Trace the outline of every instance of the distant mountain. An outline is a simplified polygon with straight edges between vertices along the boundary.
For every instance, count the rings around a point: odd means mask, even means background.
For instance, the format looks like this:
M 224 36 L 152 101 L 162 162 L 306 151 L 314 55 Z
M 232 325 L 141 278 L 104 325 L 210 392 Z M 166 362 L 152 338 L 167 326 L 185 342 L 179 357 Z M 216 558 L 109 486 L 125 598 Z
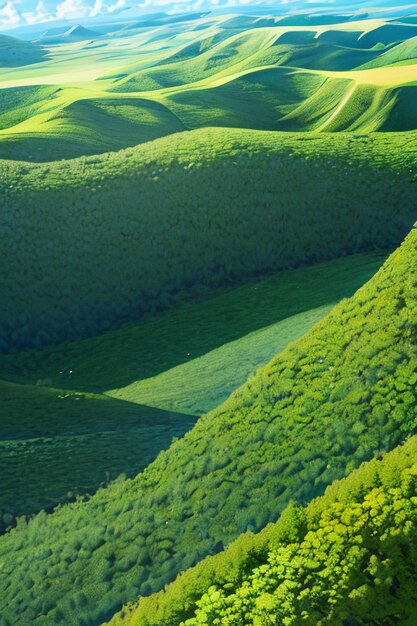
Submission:
M 100 37 L 99 33 L 84 27 L 78 24 L 76 24 L 65 30 L 60 28 L 56 28 L 48 30 L 36 41 L 43 44 L 64 43 L 74 41 L 80 41 L 94 39 Z

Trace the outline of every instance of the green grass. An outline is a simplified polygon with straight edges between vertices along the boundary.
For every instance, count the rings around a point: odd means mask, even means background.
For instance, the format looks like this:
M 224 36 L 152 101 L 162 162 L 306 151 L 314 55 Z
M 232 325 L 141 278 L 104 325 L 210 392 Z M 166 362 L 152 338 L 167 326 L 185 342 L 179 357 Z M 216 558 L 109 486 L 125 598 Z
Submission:
M 124 152 L 44 165 L 1 162 L 1 200 L 4 223 L 0 235 L 4 258 L 1 288 L 6 300 L 0 312 L 1 349 L 36 347 L 94 335 L 145 313 L 165 308 L 193 285 L 217 286 L 234 283 L 270 271 L 300 266 L 366 250 L 394 248 L 415 220 L 415 165 L 414 134 L 380 134 L 365 138 L 344 134 L 317 134 L 308 139 L 302 134 L 280 134 L 228 129 L 205 130 L 176 134 Z
M 93 492 L 97 487 L 123 473 L 130 477 L 142 470 L 162 449 L 167 448 L 174 436 L 182 436 L 194 423 L 194 416 L 216 407 L 261 366 L 326 315 L 337 301 L 350 295 L 376 272 L 384 257 L 378 254 L 368 254 L 337 260 L 310 268 L 281 273 L 206 297 L 161 314 L 149 316 L 142 321 L 88 340 L 68 344 L 44 351 L 20 353 L 0 358 L 1 415 L 0 432 L 0 481 L 4 486 L 0 499 L 0 522 L 3 528 L 16 516 L 32 514 L 68 500 L 69 491 L 74 496 Z
M 0 576 L 2 612 L 4 623 L 39 624 L 60 620 L 68 624 L 99 623 L 108 618 L 125 602 L 161 589 L 164 584 L 208 554 L 220 550 L 246 530 L 260 530 L 267 522 L 276 520 L 291 498 L 303 503 L 324 492 L 325 487 L 369 459 L 395 447 L 415 431 L 417 422 L 415 384 L 417 377 L 416 352 L 416 285 L 417 233 L 414 229 L 400 249 L 394 253 L 372 280 L 351 298 L 344 301 L 300 340 L 295 341 L 216 410 L 199 419 L 195 427 L 133 480 L 120 482 L 98 492 L 87 502 L 68 504 L 49 516 L 42 515 L 0 537 L 0 553 L 3 564 L 10 563 Z

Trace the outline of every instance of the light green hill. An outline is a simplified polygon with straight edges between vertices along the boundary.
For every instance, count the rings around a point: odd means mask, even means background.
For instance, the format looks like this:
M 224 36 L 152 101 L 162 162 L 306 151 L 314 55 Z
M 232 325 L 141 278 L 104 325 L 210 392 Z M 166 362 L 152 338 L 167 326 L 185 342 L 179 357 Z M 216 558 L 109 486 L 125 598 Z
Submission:
M 15 159 L 24 159 L 29 153 L 35 161 L 49 161 L 61 158 L 73 158 L 81 155 L 94 154 L 136 145 L 186 129 L 174 113 L 158 102 L 137 98 L 123 99 L 108 99 L 97 99 L 79 100 L 53 113 L 41 127 L 42 131 L 30 135 L 20 134 L 11 138 L 6 137 L 0 144 L 0 158 Z
M 26 66 L 10 67 L 2 73 L 0 85 L 7 100 L 7 115 L 0 119 L 0 156 L 11 159 L 46 161 L 117 150 L 178 131 L 216 125 L 269 130 L 334 132 L 344 130 L 367 132 L 415 128 L 412 92 L 402 89 L 417 82 L 417 64 L 413 64 L 415 26 L 381 20 L 345 20 L 337 24 L 326 23 L 326 17 L 312 19 L 301 26 L 286 25 L 278 19 L 220 15 L 209 17 L 190 16 L 187 22 L 151 21 L 147 27 L 117 31 L 97 42 L 81 41 L 44 48 L 46 59 Z M 399 126 L 394 105 L 400 99 L 406 122 Z
M 379 54 L 378 57 L 362 65 L 360 69 L 367 69 L 377 67 L 381 67 L 405 61 L 413 61 L 417 62 L 417 35 L 395 46 L 382 54 Z
M 190 432 L 159 457 L 136 479 L 111 485 L 86 502 L 67 505 L 49 516 L 41 515 L 0 538 L 0 554 L 2 561 L 0 604 L 6 626 L 11 623 L 36 624 L 60 620 L 70 624 L 98 624 L 111 617 L 121 604 L 160 589 L 164 584 L 208 554 L 216 552 L 247 530 L 258 530 L 278 518 L 291 498 L 303 503 L 322 493 L 327 485 L 383 451 L 391 449 L 414 432 L 417 419 L 415 389 L 417 373 L 415 356 L 417 231 L 413 230 L 401 248 L 394 253 L 373 279 L 350 299 L 344 301 L 310 332 L 290 346 L 235 393 L 217 410 L 201 418 Z

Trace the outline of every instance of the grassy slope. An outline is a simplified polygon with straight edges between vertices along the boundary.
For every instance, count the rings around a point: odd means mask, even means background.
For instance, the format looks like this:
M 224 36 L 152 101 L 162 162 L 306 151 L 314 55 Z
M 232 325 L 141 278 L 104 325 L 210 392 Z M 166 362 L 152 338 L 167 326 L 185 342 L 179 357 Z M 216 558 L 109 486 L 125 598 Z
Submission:
M 68 499 L 68 491 L 75 495 L 93 492 L 100 484 L 123 473 L 130 477 L 140 471 L 163 449 L 168 447 L 173 436 L 180 436 L 195 423 L 183 415 L 150 409 L 149 406 L 194 415 L 203 413 L 219 405 L 260 366 L 265 364 L 291 341 L 301 336 L 323 317 L 341 297 L 349 296 L 376 272 L 383 259 L 379 254 L 368 254 L 334 261 L 309 268 L 285 272 L 185 305 L 95 338 L 39 352 L 30 352 L 0 357 L 0 377 L 16 384 L 1 382 L 0 481 L 4 486 L 0 499 L 0 524 L 4 527 L 17 515 L 32 514 Z M 108 389 L 111 395 L 120 401 L 108 398 Z
M 193 624 L 224 617 L 220 606 L 234 609 L 227 623 L 246 626 L 249 611 L 259 611 L 258 619 L 262 623 L 286 617 L 290 623 L 305 620 L 304 610 L 312 624 L 324 619 L 323 623 L 338 624 L 346 617 L 360 624 L 383 620 L 384 625 L 390 623 L 413 624 L 417 602 L 414 591 L 415 567 L 416 482 L 417 464 L 417 438 L 413 437 L 403 445 L 384 455 L 381 460 L 372 460 L 326 489 L 325 495 L 314 500 L 303 510 L 290 504 L 276 523 L 267 525 L 259 534 L 245 533 L 218 555 L 206 557 L 194 567 L 182 573 L 162 591 L 140 600 L 138 604 L 124 609 L 111 620 L 111 626 L 176 626 L 191 616 L 204 595 L 203 607 Z M 270 570 L 267 562 L 278 554 L 278 570 Z M 246 614 L 242 615 L 233 595 L 240 591 L 241 604 Z M 250 580 L 254 567 L 263 580 Z M 382 512 L 384 521 L 375 523 Z M 388 512 L 385 508 L 387 504 L 394 507 Z M 333 567 L 328 567 L 331 556 Z M 392 585 L 395 576 L 397 586 Z M 373 533 L 365 532 L 371 527 Z
M 391 134 L 360 137 L 347 134 L 324 135 L 279 134 L 237 130 L 207 129 L 160 139 L 137 148 L 108 155 L 45 165 L 1 163 L 1 208 L 5 223 L 0 233 L 0 244 L 5 260 L 0 284 L 6 303 L 0 312 L 1 348 L 37 346 L 96 334 L 123 320 L 137 319 L 138 314 L 167 306 L 178 293 L 195 284 L 225 284 L 268 271 L 297 266 L 373 248 L 386 248 L 396 245 L 415 220 L 415 134 Z M 303 193 L 308 180 L 309 194 Z
M 48 517 L 42 516 L 0 538 L 0 553 L 3 564 L 0 599 L 5 624 L 48 624 L 54 619 L 70 624 L 99 623 L 110 616 L 123 602 L 159 589 L 176 574 L 236 538 L 243 531 L 260 529 L 269 521 L 275 520 L 291 498 L 304 502 L 323 492 L 324 487 L 380 452 L 391 449 L 413 432 L 417 423 L 415 384 L 417 377 L 416 343 L 417 265 L 417 230 L 413 230 L 401 248 L 395 252 L 374 278 L 353 297 L 337 306 L 327 318 L 286 350 L 230 397 L 220 408 L 200 419 L 189 433 L 163 453 L 136 479 L 108 487 L 86 502 L 68 505 Z M 75 583 L 79 592 L 73 596 Z
M 19 39 L 2 34 L 0 37 L 0 67 L 8 68 L 15 66 L 30 65 L 35 63 L 41 61 L 44 56 L 44 52 L 41 47 L 34 43 L 20 40 Z

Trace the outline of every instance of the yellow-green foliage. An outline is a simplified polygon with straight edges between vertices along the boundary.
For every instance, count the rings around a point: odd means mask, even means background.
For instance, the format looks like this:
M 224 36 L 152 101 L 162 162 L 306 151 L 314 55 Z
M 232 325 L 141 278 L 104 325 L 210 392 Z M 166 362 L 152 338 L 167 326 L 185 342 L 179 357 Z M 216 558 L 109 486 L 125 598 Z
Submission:
M 323 493 L 325 487 L 379 453 L 391 449 L 414 432 L 417 424 L 416 394 L 417 370 L 416 346 L 417 328 L 417 230 L 413 230 L 400 249 L 394 253 L 373 279 L 354 296 L 338 305 L 326 319 L 279 355 L 215 411 L 199 419 L 195 427 L 133 480 L 122 481 L 96 493 L 90 500 L 63 506 L 51 515 L 41 515 L 0 537 L 0 609 L 5 626 L 50 624 L 54 620 L 72 624 L 97 624 L 108 618 L 123 604 L 156 591 L 208 554 L 218 552 L 245 531 L 255 531 L 276 520 L 292 498 L 301 503 Z M 78 588 L 80 599 L 74 602 L 73 589 Z
M 365 463 L 346 478 L 333 484 L 322 497 L 312 501 L 305 509 L 290 504 L 276 523 L 268 525 L 259 534 L 245 533 L 218 555 L 207 557 L 197 565 L 182 573 L 162 591 L 140 600 L 138 604 L 126 607 L 111 620 L 110 626 L 177 626 L 184 623 L 189 626 L 222 624 L 232 626 L 294 624 L 344 624 L 344 619 L 350 618 L 353 624 L 395 624 L 397 615 L 404 622 L 415 615 L 417 599 L 414 591 L 416 572 L 417 479 L 417 438 L 413 437 L 404 445 L 385 455 L 382 459 Z
M 374 488 L 361 502 L 346 506 L 334 504 L 322 515 L 315 528 L 309 531 L 301 541 L 273 547 L 266 562 L 253 570 L 236 590 L 211 587 L 197 603 L 196 616 L 183 622 L 181 626 L 202 626 L 221 624 L 225 626 L 278 625 L 295 626 L 301 622 L 310 625 L 320 624 L 343 625 L 348 620 L 357 624 L 372 623 L 410 623 L 417 610 L 417 595 L 415 591 L 415 582 L 417 574 L 417 462 L 411 470 L 404 473 L 399 488 Z
M 391 134 L 366 137 L 344 134 L 307 137 L 300 135 L 213 129 L 175 135 L 132 149 L 113 154 L 42 165 L 0 162 L 0 238 L 2 306 L 0 312 L 0 348 L 37 347 L 62 340 L 89 336 L 142 313 L 167 306 L 175 294 L 194 284 L 221 284 L 269 270 L 296 266 L 367 249 L 397 245 L 415 219 L 417 202 L 415 191 L 416 168 L 415 134 Z

